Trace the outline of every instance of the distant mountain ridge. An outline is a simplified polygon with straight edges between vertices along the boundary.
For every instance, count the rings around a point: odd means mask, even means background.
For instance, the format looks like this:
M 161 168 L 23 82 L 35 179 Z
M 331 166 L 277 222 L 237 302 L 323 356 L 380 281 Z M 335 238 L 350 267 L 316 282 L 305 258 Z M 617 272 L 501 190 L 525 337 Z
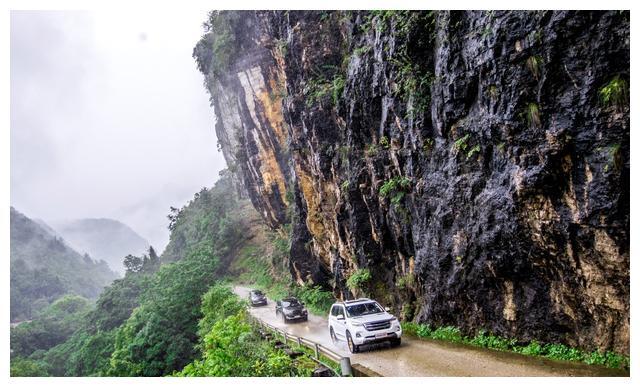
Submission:
M 40 310 L 64 294 L 73 293 L 89 298 L 96 298 L 106 285 L 110 284 L 117 276 L 103 260 L 94 260 L 88 255 L 82 255 L 71 248 L 58 235 L 52 234 L 50 230 L 11 207 L 10 212 L 10 277 L 11 321 L 29 319 Z
M 81 253 L 86 253 L 93 257 L 107 262 L 111 269 L 123 274 L 125 270 L 123 264 L 124 257 L 129 254 L 140 255 L 147 252 L 149 245 L 148 241 L 127 225 L 117 220 L 106 218 L 88 218 L 66 221 L 51 222 L 54 230 L 63 237 L 65 241 L 77 251 Z

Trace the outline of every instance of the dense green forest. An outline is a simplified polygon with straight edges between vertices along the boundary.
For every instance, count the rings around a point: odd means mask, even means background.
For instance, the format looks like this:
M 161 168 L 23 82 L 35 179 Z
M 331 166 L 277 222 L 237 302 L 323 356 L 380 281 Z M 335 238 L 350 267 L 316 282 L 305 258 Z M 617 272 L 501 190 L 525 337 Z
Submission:
M 11 329 L 12 356 L 11 375 L 90 376 L 158 376 L 175 374 L 179 376 L 222 375 L 308 375 L 314 366 L 303 358 L 294 361 L 260 339 L 247 317 L 245 303 L 237 298 L 224 283 L 232 259 L 242 250 L 246 259 L 246 246 L 256 239 L 256 232 L 265 232 L 249 202 L 238 200 L 228 176 L 224 174 L 212 189 L 203 189 L 181 209 L 173 209 L 169 215 L 171 233 L 170 242 L 162 256 L 158 257 L 152 249 L 143 257 L 129 255 L 125 259 L 126 275 L 106 288 L 93 306 L 77 297 L 66 297 L 54 303 L 32 322 Z M 274 248 L 265 261 L 278 261 L 282 259 Z M 249 270 L 245 267 L 234 265 L 234 270 Z M 241 352 L 247 356 L 235 356 Z
M 91 299 L 96 298 L 105 287 L 117 277 L 116 273 L 112 272 L 104 260 L 96 261 L 87 255 L 81 255 L 72 249 L 61 239 L 37 223 L 11 207 L 10 212 L 10 287 L 11 322 L 30 320 L 51 303 L 65 294 L 75 294 Z

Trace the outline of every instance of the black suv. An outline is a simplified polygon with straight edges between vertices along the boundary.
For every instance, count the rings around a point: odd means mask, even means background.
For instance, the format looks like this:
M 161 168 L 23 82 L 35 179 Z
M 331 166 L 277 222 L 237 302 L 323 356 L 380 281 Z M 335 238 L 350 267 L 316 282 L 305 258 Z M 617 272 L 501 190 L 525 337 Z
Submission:
M 267 299 L 265 295 L 259 290 L 251 290 L 249 294 L 249 301 L 251 306 L 262 306 L 267 305 Z
M 306 321 L 308 320 L 308 313 L 303 303 L 300 302 L 297 298 L 293 297 L 288 297 L 281 300 L 277 301 L 276 306 L 276 316 L 280 314 L 284 323 L 286 323 L 293 320 Z

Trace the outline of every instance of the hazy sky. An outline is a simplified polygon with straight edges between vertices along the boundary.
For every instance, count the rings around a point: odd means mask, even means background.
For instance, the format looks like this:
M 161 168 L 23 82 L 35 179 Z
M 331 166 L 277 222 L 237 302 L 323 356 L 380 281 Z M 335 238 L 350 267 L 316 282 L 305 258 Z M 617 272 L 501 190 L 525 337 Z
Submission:
M 203 186 L 211 186 L 224 166 L 222 155 L 216 151 L 213 111 L 191 55 L 193 46 L 201 35 L 207 12 L 175 8 L 168 11 L 156 10 L 152 12 L 120 11 L 11 11 L 11 109 L 11 165 L 11 204 L 27 216 L 51 221 L 87 217 L 109 217 L 125 222 L 161 251 L 168 241 L 167 218 L 169 206 L 180 207 Z

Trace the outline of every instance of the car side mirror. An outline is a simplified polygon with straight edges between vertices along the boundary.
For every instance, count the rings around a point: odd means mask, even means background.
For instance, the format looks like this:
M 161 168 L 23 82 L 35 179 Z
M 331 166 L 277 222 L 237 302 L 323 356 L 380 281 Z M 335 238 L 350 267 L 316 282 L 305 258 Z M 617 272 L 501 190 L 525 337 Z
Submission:
M 343 314 L 339 314 L 336 316 L 337 320 L 345 320 L 345 318 Z
M 391 309 L 389 307 L 385 307 L 384 309 L 386 312 L 390 312 Z

